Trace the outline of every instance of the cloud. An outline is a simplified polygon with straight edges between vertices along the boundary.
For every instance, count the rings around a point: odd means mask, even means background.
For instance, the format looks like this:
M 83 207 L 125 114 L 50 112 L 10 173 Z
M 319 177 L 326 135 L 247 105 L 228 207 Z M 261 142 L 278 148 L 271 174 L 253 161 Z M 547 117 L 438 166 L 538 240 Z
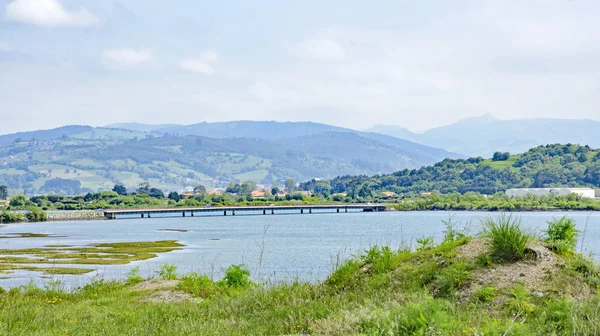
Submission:
M 327 38 L 313 38 L 311 39 L 307 39 L 303 41 L 292 43 L 286 43 L 285 46 L 287 51 L 292 55 L 301 58 L 308 58 L 321 61 L 338 61 L 346 59 L 346 51 L 342 45 L 333 39 Z
M 216 52 L 212 51 L 204 51 L 200 53 L 199 58 L 191 59 L 187 59 L 180 62 L 179 65 L 181 69 L 197 73 L 208 74 L 213 74 L 215 71 L 213 66 L 219 61 L 219 56 Z
M 152 50 L 144 49 L 135 49 L 126 48 L 122 49 L 109 50 L 105 51 L 103 55 L 105 60 L 109 63 L 125 67 L 133 67 L 137 66 L 146 65 L 152 62 L 153 58 Z
M 98 18 L 83 8 L 76 10 L 69 10 L 65 8 L 59 0 L 14 0 L 6 5 L 5 12 L 7 20 L 45 27 L 84 27 L 94 25 L 99 22 Z

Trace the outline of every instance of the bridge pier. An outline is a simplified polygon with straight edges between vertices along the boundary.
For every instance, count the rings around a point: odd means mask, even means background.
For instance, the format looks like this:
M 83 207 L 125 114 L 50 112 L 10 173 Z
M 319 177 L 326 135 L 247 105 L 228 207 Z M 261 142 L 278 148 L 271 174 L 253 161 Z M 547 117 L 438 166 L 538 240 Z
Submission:
M 303 214 L 303 210 L 304 211 L 302 208 L 300 213 Z
M 185 217 L 185 212 L 182 212 L 182 217 Z
M 338 214 L 340 212 L 338 207 L 337 212 Z
M 224 212 L 224 216 L 227 216 L 227 212 L 225 210 Z
M 266 215 L 266 210 L 263 210 L 263 215 Z
M 141 217 L 142 218 L 144 218 L 144 214 L 142 212 Z

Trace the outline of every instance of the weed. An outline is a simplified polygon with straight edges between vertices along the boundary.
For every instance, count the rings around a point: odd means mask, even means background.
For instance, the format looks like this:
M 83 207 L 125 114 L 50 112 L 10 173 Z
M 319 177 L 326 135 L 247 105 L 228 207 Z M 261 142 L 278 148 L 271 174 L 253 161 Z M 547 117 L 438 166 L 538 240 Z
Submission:
M 419 251 L 431 249 L 434 245 L 434 238 L 432 237 L 422 237 L 417 239 L 417 244 L 416 250 Z
M 196 273 L 190 273 L 183 276 L 178 284 L 178 288 L 184 291 L 199 297 L 205 298 L 213 295 L 218 292 L 218 288 L 212 280 L 207 276 Z
M 490 239 L 491 248 L 490 251 L 490 256 L 495 260 L 508 262 L 512 262 L 520 260 L 524 257 L 527 245 L 531 238 L 531 234 L 521 227 L 521 220 L 510 215 L 502 214 L 496 221 L 491 218 L 483 220 L 482 224 L 484 228 L 483 235 Z
M 143 281 L 143 277 L 139 274 L 140 271 L 139 266 L 136 266 L 129 271 L 126 282 L 128 284 L 136 284 L 142 281 Z
M 473 266 L 472 264 L 464 260 L 460 260 L 453 263 L 449 266 L 443 269 L 437 277 L 434 283 L 434 292 L 436 296 L 443 297 L 449 297 L 453 295 L 457 289 L 461 287 L 470 279 Z
M 478 267 L 480 267 L 485 268 L 493 266 L 494 262 L 492 258 L 489 253 L 483 253 L 477 257 L 475 262 Z
M 510 310 L 515 313 L 521 315 L 533 312 L 533 306 L 529 300 L 530 294 L 527 290 L 522 284 L 515 285 L 510 291 L 510 297 L 508 301 L 508 305 Z
M 175 265 L 167 264 L 163 264 L 157 272 L 157 274 L 161 280 L 176 280 L 177 278 L 176 272 L 177 266 Z
M 219 281 L 219 285 L 226 287 L 235 288 L 243 288 L 248 287 L 251 283 L 250 278 L 250 273 L 246 266 L 242 264 L 237 265 L 232 265 L 225 271 L 225 275 L 223 279 Z
M 578 234 L 575 223 L 572 219 L 563 216 L 562 218 L 553 220 L 548 222 L 548 228 L 545 232 L 547 236 L 546 241 L 551 249 L 560 254 L 570 253 L 574 251 L 576 246 Z
M 488 284 L 480 288 L 473 292 L 473 299 L 479 302 L 484 303 L 492 301 L 497 295 L 497 293 L 496 289 L 492 286 Z

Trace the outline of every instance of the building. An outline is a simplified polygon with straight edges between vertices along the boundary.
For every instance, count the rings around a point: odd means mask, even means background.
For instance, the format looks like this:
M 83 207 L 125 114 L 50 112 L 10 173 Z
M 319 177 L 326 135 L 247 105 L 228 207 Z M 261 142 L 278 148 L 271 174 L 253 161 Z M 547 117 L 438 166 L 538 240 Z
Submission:
M 595 189 L 595 198 L 600 198 L 600 189 Z
M 590 188 L 516 188 L 512 189 L 508 189 L 505 194 L 510 197 L 523 197 L 528 195 L 543 196 L 566 196 L 571 194 L 575 194 L 585 198 L 595 198 L 596 194 L 595 190 Z
M 10 202 L 9 200 L 0 200 L 0 207 L 8 207 Z
M 267 192 L 263 190 L 254 190 L 256 191 L 252 191 L 251 196 L 256 199 L 263 199 L 267 196 Z

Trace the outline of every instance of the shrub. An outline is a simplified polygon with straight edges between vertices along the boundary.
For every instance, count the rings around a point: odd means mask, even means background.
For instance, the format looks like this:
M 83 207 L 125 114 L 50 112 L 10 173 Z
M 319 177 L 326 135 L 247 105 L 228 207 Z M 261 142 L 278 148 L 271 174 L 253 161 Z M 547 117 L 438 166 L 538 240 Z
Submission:
M 496 220 L 489 218 L 483 221 L 483 235 L 490 239 L 490 256 L 495 260 L 510 262 L 521 260 L 524 257 L 527 245 L 531 238 L 531 234 L 521 227 L 521 220 L 510 215 L 503 214 Z
M 219 283 L 220 285 L 228 287 L 238 288 L 242 288 L 247 287 L 251 284 L 250 278 L 250 273 L 246 266 L 242 264 L 237 265 L 232 265 L 225 271 L 225 275 L 223 279 Z
M 165 280 L 176 280 L 177 278 L 176 272 L 177 266 L 168 264 L 163 264 L 157 272 L 158 275 L 160 279 Z
M 196 273 L 190 273 L 183 276 L 178 284 L 178 288 L 193 295 L 201 297 L 208 297 L 216 293 L 218 289 L 214 282 L 207 276 Z
M 490 285 L 486 285 L 482 287 L 473 292 L 473 299 L 479 302 L 486 303 L 484 302 L 489 302 L 491 301 L 496 297 L 497 293 L 496 289 L 492 286 Z
M 137 266 L 129 271 L 126 282 L 128 284 L 136 284 L 142 281 L 143 281 L 143 277 L 139 275 L 139 266 Z
M 462 260 L 460 260 L 443 269 L 438 276 L 434 284 L 436 296 L 447 297 L 453 295 L 455 291 L 464 285 L 471 277 L 471 271 L 473 268 L 472 264 Z
M 559 253 L 571 252 L 574 251 L 577 241 L 578 233 L 574 222 L 571 218 L 563 217 L 562 218 L 553 220 L 548 222 L 548 228 L 545 232 L 547 236 L 546 241 L 551 249 Z
M 24 217 L 22 214 L 14 213 L 7 211 L 2 211 L 2 213 L 0 213 L 0 223 L 14 223 L 23 221 Z
M 37 207 L 29 207 L 27 212 L 26 217 L 30 222 L 38 222 L 45 221 L 47 220 L 47 216 L 46 212 Z

